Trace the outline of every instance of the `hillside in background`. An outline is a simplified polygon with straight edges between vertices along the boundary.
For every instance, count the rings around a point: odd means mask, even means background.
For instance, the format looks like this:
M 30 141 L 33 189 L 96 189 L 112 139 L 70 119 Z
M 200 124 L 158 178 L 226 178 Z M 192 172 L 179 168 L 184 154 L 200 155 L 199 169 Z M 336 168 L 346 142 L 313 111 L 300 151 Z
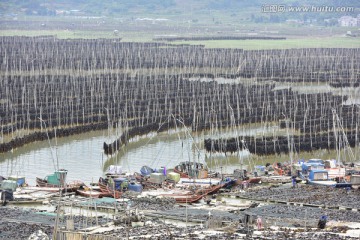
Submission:
M 250 1 L 228 0 L 105 0 L 101 1 L 95 0 L 59 0 L 55 1 L 43 0 L 2 0 L 0 4 L 0 11 L 1 15 L 6 15 L 10 14 L 17 15 L 34 15 L 47 16 L 56 15 L 60 13 L 75 14 L 90 16 L 103 16 L 122 17 L 125 15 L 141 14 L 160 15 L 168 14 L 178 16 L 190 14 L 208 14 L 209 11 L 217 11 L 234 14 L 258 14 L 262 13 L 262 7 L 271 4 L 290 6 L 340 6 L 344 7 L 349 6 L 355 7 L 357 13 L 360 5 L 358 0 L 324 0 L 320 1 L 316 0 L 307 0 L 303 1 L 289 0 L 279 0 L 274 3 L 267 0 L 254 0 Z M 320 12 L 319 15 L 339 15 L 336 13 Z M 290 13 L 293 15 L 308 15 L 305 13 L 301 12 L 299 13 Z M 288 15 L 289 13 L 283 12 L 273 15 Z
M 56 35 L 61 38 L 105 38 L 121 36 L 124 41 L 148 41 L 160 37 L 199 37 L 210 37 L 219 40 L 219 37 L 230 36 L 245 36 L 296 37 L 337 37 L 341 36 L 360 37 L 360 2 L 356 0 L 301 0 L 279 0 L 274 3 L 268 0 L 124 0 L 27 0 L 0 0 L 0 35 Z M 338 46 L 339 39 L 333 39 L 329 46 Z M 245 48 L 243 43 L 240 47 L 237 43 L 232 46 L 228 40 L 226 46 Z M 341 11 L 335 11 L 336 7 L 349 8 L 351 10 Z M 316 43 L 310 46 L 319 46 L 319 40 L 313 39 Z M 318 8 L 314 11 L 308 11 L 304 8 Z M 212 47 L 219 47 L 218 42 L 213 42 Z M 297 42 L 289 44 L 291 47 L 298 46 Z M 351 44 L 356 43 L 357 38 L 353 38 Z M 272 45 L 267 47 L 278 48 L 278 45 Z M 259 48 L 257 44 L 249 48 Z M 299 10 L 292 11 L 291 7 Z M 331 11 L 327 10 L 329 6 Z

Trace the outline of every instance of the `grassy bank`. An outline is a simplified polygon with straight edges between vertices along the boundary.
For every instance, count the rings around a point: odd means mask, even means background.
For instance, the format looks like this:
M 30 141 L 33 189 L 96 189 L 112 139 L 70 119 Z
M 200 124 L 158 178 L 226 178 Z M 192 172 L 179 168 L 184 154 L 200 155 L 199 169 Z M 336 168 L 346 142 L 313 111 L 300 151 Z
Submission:
M 203 45 L 207 48 L 239 48 L 248 50 L 269 49 L 309 48 L 360 48 L 360 38 L 356 37 L 336 36 L 338 37 L 315 37 L 293 38 L 289 38 L 285 40 L 213 40 L 191 41 L 182 41 L 168 42 L 172 44 L 182 44 Z M 0 31 L 0 36 L 29 36 L 50 35 L 54 35 L 58 38 L 63 39 L 68 39 L 83 38 L 87 39 L 102 38 L 122 38 L 122 41 L 127 42 L 151 42 L 153 37 L 150 33 L 143 33 L 127 32 L 121 33 L 117 36 L 108 31 L 81 31 L 59 30 L 8 30 L 6 31 Z
M 200 44 L 205 45 L 206 48 L 239 48 L 248 50 L 267 49 L 278 49 L 301 48 L 360 48 L 360 38 L 344 37 L 334 37 L 314 38 L 308 37 L 306 38 L 298 38 L 282 40 L 219 40 L 197 41 L 187 41 L 171 42 L 177 44 Z

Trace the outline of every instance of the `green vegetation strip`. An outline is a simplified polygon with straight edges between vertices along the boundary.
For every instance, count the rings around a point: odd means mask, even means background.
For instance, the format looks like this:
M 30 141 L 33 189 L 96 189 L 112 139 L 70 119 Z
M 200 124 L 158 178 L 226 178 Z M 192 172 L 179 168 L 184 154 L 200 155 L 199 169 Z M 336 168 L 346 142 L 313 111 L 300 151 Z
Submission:
M 277 49 L 304 48 L 360 48 L 360 37 L 355 37 L 337 36 L 335 37 L 315 37 L 293 38 L 288 38 L 285 40 L 213 40 L 191 41 L 176 41 L 170 43 L 177 45 L 183 44 L 198 45 L 203 45 L 207 48 L 238 48 L 248 50 Z M 86 39 L 109 38 L 121 38 L 123 42 L 151 42 L 153 36 L 150 34 L 143 34 L 128 32 L 120 33 L 116 37 L 111 31 L 82 31 L 60 30 L 43 30 L 39 31 L 33 30 L 7 30 L 5 31 L 0 31 L 0 36 L 29 36 L 50 35 L 54 35 L 58 38 L 63 39 L 69 39 L 82 38 Z
M 360 48 L 360 39 L 352 37 L 334 37 L 314 38 L 308 37 L 310 38 L 301 38 L 281 40 L 218 40 L 196 41 L 184 41 L 170 42 L 173 44 L 182 44 L 203 45 L 207 48 L 238 48 L 248 50 L 276 49 L 303 48 Z

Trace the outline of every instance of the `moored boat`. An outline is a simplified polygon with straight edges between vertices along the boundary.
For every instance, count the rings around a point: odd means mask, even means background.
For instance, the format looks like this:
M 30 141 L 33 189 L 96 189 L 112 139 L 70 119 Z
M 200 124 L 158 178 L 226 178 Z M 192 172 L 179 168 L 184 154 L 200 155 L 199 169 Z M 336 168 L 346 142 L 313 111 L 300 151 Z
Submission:
M 79 181 L 75 181 L 71 183 L 66 183 L 67 170 L 61 169 L 57 171 L 56 170 L 53 174 L 47 175 L 45 178 L 41 179 L 43 178 L 36 177 L 36 186 L 38 187 L 51 188 L 60 188 L 64 191 L 70 192 L 75 191 L 81 187 L 84 183 Z
M 206 186 L 204 186 L 196 190 L 195 193 L 196 194 L 205 196 L 206 195 L 215 193 L 220 190 L 223 186 L 225 186 L 226 183 L 218 183 L 220 184 L 209 186 L 204 187 Z
M 350 178 L 350 183 L 352 184 L 352 188 L 357 189 L 359 189 L 360 187 L 360 175 L 351 175 Z
M 328 171 L 324 170 L 311 170 L 308 177 L 307 182 L 312 185 L 327 186 L 339 188 L 342 188 L 351 187 L 351 183 L 341 182 L 339 182 L 329 179 L 328 175 Z
M 91 198 L 95 198 L 110 197 L 111 195 L 111 193 L 106 193 L 99 191 L 91 189 L 78 189 L 76 190 L 76 194 L 77 194 L 84 197 Z
M 185 203 L 192 203 L 196 202 L 200 200 L 204 197 L 204 195 L 198 194 L 161 194 L 161 196 L 166 197 L 172 198 L 175 199 L 176 203 L 184 204 Z
M 338 164 L 336 160 L 328 160 L 324 161 L 324 169 L 328 171 L 329 179 L 344 179 L 346 174 L 346 169 Z
M 104 178 L 100 177 L 98 183 L 99 188 L 102 194 L 107 195 L 105 196 L 113 197 L 117 199 L 121 197 L 122 196 L 122 192 L 118 190 L 113 186 L 110 186 L 114 184 L 109 183 L 109 180 Z M 110 177 L 109 179 L 111 179 Z
M 259 170 L 256 171 L 256 175 L 252 175 L 248 176 L 247 170 L 243 169 L 235 169 L 233 173 L 233 174 L 235 181 L 234 186 L 236 186 L 244 184 L 244 183 L 249 184 L 257 184 L 261 182 L 262 178 L 265 174 L 264 173 L 259 171 Z M 257 166 L 258 168 L 261 166 Z M 264 168 L 265 170 L 265 167 Z
M 173 171 L 176 173 L 180 174 L 180 177 L 183 178 L 189 178 L 202 179 L 210 177 L 211 173 L 209 173 L 207 168 L 201 163 L 186 161 L 187 162 L 182 162 L 174 167 Z

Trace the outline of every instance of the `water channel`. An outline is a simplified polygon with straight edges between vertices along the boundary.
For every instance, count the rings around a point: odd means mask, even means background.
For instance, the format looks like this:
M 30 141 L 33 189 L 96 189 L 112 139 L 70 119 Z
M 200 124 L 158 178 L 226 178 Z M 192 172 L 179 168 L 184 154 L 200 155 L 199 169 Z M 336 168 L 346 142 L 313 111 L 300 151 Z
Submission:
M 54 171 L 56 166 L 68 170 L 68 181 L 79 180 L 86 183 L 95 182 L 103 175 L 109 165 L 121 165 L 124 171 L 129 173 L 138 172 L 142 166 L 147 165 L 153 168 L 167 167 L 172 168 L 182 161 L 194 161 L 204 163 L 212 170 L 225 173 L 231 173 L 236 169 L 243 167 L 249 170 L 259 164 L 264 165 L 268 162 L 282 161 L 289 161 L 289 156 L 255 156 L 246 151 L 242 151 L 232 154 L 211 154 L 205 151 L 203 145 L 203 140 L 211 136 L 215 136 L 215 138 L 228 137 L 239 135 L 286 135 L 286 129 L 280 129 L 275 125 L 265 125 L 255 124 L 232 129 L 225 129 L 220 132 L 203 132 L 199 134 L 190 133 L 187 129 L 172 130 L 156 134 L 155 133 L 133 139 L 114 156 L 104 156 L 102 147 L 104 141 L 109 142 L 114 140 L 116 136 L 109 136 L 109 131 L 97 131 L 64 138 L 59 138 L 50 142 L 44 141 L 32 143 L 8 153 L 0 154 L 0 175 L 5 177 L 10 176 L 24 176 L 28 185 L 35 185 L 36 177 L 44 177 Z M 335 151 L 319 150 L 312 153 L 302 153 L 295 155 L 295 159 L 303 158 L 307 159 L 312 157 L 328 159 L 337 157 Z M 358 151 L 354 152 L 358 155 Z
M 151 134 L 133 139 L 114 156 L 109 157 L 103 154 L 103 142 L 111 143 L 118 135 L 116 129 L 92 132 L 59 139 L 32 143 L 8 153 L 0 154 L 0 175 L 5 177 L 13 175 L 18 176 L 25 176 L 28 184 L 35 185 L 35 177 L 44 177 L 52 172 L 57 168 L 63 168 L 68 170 L 68 180 L 78 180 L 88 183 L 96 181 L 103 175 L 109 165 L 113 164 L 121 165 L 126 172 L 139 172 L 142 165 L 147 165 L 153 168 L 164 166 L 172 168 L 182 161 L 195 161 L 207 164 L 209 168 L 215 171 L 227 173 L 232 173 L 234 169 L 238 169 L 242 166 L 246 168 L 250 168 L 257 164 L 265 165 L 266 162 L 289 161 L 289 156 L 261 156 L 251 155 L 246 150 L 233 154 L 211 154 L 204 151 L 203 140 L 210 137 L 215 138 L 225 138 L 243 135 L 258 136 L 273 135 L 286 135 L 286 129 L 279 129 L 276 123 L 258 124 L 244 125 L 239 127 L 198 133 L 191 133 L 186 129 L 173 130 L 157 134 Z M 294 156 L 294 160 L 302 158 L 307 159 L 312 158 L 335 159 L 337 155 L 335 151 L 320 150 L 310 153 L 300 153 Z M 291 85 L 294 91 L 309 92 L 331 91 L 335 94 L 345 94 L 337 90 L 320 84 L 307 87 L 302 84 L 298 86 Z M 359 95 L 360 88 L 354 88 L 344 90 L 350 97 L 347 104 L 360 102 Z M 277 88 L 290 87 L 285 84 L 277 84 Z M 358 147 L 354 152 L 357 159 L 360 151 Z
M 164 165 L 168 168 L 172 168 L 182 161 L 195 161 L 207 164 L 212 169 L 218 171 L 231 172 L 235 169 L 240 167 L 241 160 L 244 160 L 244 168 L 249 157 L 249 152 L 245 151 L 230 155 L 206 153 L 203 147 L 203 140 L 211 135 L 208 131 L 197 135 L 191 134 L 185 129 L 180 129 L 177 131 L 173 130 L 166 132 L 155 134 L 151 134 L 133 139 L 114 156 L 104 156 L 102 147 L 104 141 L 109 142 L 114 140 L 116 136 L 108 136 L 109 131 L 97 131 L 64 138 L 53 139 L 50 141 L 44 141 L 32 143 L 8 153 L 0 154 L 0 175 L 5 177 L 13 175 L 18 176 L 25 176 L 28 184 L 34 185 L 36 177 L 44 177 L 48 174 L 52 173 L 57 167 L 68 170 L 68 180 L 80 180 L 86 183 L 97 181 L 99 177 L 103 175 L 109 165 L 115 164 L 121 165 L 124 171 L 129 172 L 139 172 L 142 165 L 147 165 L 153 168 L 159 168 Z M 214 134 L 219 138 L 221 137 L 242 134 L 250 135 L 265 134 L 270 134 L 284 130 L 280 130 L 275 126 L 265 126 L 256 125 L 239 128 L 235 131 L 230 129 Z

